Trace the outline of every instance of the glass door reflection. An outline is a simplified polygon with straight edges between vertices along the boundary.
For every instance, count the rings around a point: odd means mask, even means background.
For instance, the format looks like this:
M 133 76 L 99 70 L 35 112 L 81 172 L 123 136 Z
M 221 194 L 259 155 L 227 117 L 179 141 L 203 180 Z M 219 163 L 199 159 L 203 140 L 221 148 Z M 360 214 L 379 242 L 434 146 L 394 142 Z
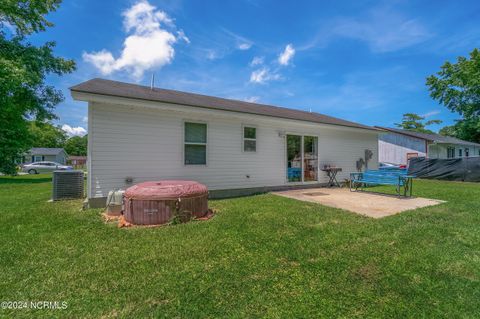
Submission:
M 318 181 L 318 137 L 310 136 L 304 136 L 303 149 L 303 160 L 304 182 Z
M 286 139 L 287 147 L 287 181 L 290 182 L 302 182 L 302 136 L 296 135 L 287 135 Z

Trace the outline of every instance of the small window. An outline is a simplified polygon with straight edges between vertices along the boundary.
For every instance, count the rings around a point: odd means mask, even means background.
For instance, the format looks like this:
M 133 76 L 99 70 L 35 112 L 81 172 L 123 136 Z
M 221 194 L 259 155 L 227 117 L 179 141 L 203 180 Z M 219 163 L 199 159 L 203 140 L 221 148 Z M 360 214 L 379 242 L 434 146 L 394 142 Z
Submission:
M 447 147 L 447 158 L 454 158 L 455 156 L 455 148 L 453 147 Z
M 43 156 L 41 156 L 35 155 L 34 158 L 34 162 L 39 162 L 43 160 Z
M 184 165 L 206 165 L 207 141 L 207 125 L 202 123 L 197 123 L 185 122 L 184 147 Z
M 458 153 L 459 157 L 460 157 L 464 156 L 462 154 L 462 149 L 457 150 L 460 151 Z
M 465 148 L 465 156 L 468 157 L 469 157 L 469 148 Z
M 256 152 L 256 128 L 254 127 L 249 127 L 245 126 L 244 128 L 243 126 L 243 148 L 244 152 Z

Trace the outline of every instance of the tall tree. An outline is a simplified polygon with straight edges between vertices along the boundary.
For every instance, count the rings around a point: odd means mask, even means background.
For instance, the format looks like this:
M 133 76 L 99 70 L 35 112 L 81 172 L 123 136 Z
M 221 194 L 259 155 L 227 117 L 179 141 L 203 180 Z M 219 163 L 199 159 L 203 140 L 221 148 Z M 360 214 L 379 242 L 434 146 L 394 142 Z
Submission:
M 1 0 L 0 5 L 0 171 L 9 174 L 15 173 L 15 167 L 14 160 L 31 147 L 33 139 L 29 131 L 28 120 L 34 119 L 40 122 L 56 118 L 53 112 L 56 105 L 64 99 L 61 92 L 45 83 L 45 77 L 50 74 L 60 75 L 72 72 L 75 68 L 74 61 L 56 57 L 53 52 L 56 42 L 48 42 L 41 46 L 37 47 L 27 42 L 25 37 L 32 33 L 43 31 L 52 24 L 45 19 L 45 15 L 59 7 L 60 1 L 56 0 Z
M 88 139 L 87 135 L 86 135 L 82 137 L 78 136 L 74 136 L 68 139 L 65 144 L 65 150 L 69 155 L 86 156 L 87 154 L 87 147 Z
M 449 132 L 455 134 L 455 137 L 475 142 L 480 142 L 480 50 L 474 49 L 470 54 L 469 58 L 463 57 L 458 57 L 456 63 L 445 62 L 441 67 L 440 71 L 426 79 L 426 83 L 429 88 L 431 97 L 452 111 L 460 114 L 463 118 L 455 123 L 454 129 L 448 129 Z
M 36 122 L 32 121 L 30 124 L 29 130 L 32 137 L 32 147 L 62 148 L 64 147 L 67 140 L 66 132 L 59 127 L 57 127 L 47 122 Z
M 401 123 L 395 123 L 396 126 L 403 129 L 423 133 L 435 133 L 425 127 L 434 124 L 439 124 L 443 122 L 440 120 L 431 120 L 425 121 L 425 117 L 419 115 L 414 113 L 404 113 Z
M 455 137 L 464 140 L 480 143 L 480 120 L 473 118 L 468 118 L 470 119 L 457 120 L 455 124 L 450 126 L 445 126 L 438 132 L 442 135 Z
M 440 129 L 439 132 L 440 135 L 447 136 L 455 137 L 457 133 L 454 125 L 450 125 L 452 126 L 446 126 Z

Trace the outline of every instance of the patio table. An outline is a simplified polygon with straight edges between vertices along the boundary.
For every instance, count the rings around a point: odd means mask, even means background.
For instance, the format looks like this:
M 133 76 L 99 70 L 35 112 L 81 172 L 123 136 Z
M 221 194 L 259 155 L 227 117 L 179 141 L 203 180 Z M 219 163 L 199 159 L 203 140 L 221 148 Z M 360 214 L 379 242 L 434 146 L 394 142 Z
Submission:
M 322 169 L 321 170 L 325 172 L 329 178 L 328 186 L 331 187 L 335 186 L 340 187 L 340 185 L 337 180 L 336 177 L 337 173 L 342 171 L 342 168 L 336 167 L 325 167 Z

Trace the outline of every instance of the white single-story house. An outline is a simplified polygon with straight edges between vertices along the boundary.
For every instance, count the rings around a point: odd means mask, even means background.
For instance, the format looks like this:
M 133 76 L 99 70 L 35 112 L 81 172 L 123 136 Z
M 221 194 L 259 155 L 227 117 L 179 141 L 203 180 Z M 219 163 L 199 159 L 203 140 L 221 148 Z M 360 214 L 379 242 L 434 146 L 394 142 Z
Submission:
M 416 157 L 423 157 L 441 159 L 480 156 L 480 144 L 461 140 L 456 138 L 434 134 L 421 133 L 395 128 L 381 127 L 377 126 L 378 129 L 381 129 L 385 132 L 379 136 L 379 162 L 384 162 L 403 165 L 407 163 L 409 158 Z
M 66 164 L 66 161 L 68 156 L 63 148 L 32 148 L 23 156 L 21 160 L 22 164 L 26 164 L 36 162 L 47 161 L 54 162 L 62 164 Z
M 339 181 L 349 177 L 349 173 L 356 171 L 356 162 L 365 155 L 365 150 L 371 150 L 375 156 L 369 161 L 369 168 L 378 168 L 378 129 L 316 113 L 151 87 L 142 86 L 101 79 L 93 79 L 70 88 L 73 99 L 88 102 L 88 199 L 91 207 L 103 206 L 109 190 L 122 189 L 146 180 L 177 179 L 195 180 L 208 186 L 211 197 L 235 196 L 276 189 L 325 185 L 329 181 L 326 173 L 320 170 L 326 165 L 341 167 L 343 171 L 337 175 Z

